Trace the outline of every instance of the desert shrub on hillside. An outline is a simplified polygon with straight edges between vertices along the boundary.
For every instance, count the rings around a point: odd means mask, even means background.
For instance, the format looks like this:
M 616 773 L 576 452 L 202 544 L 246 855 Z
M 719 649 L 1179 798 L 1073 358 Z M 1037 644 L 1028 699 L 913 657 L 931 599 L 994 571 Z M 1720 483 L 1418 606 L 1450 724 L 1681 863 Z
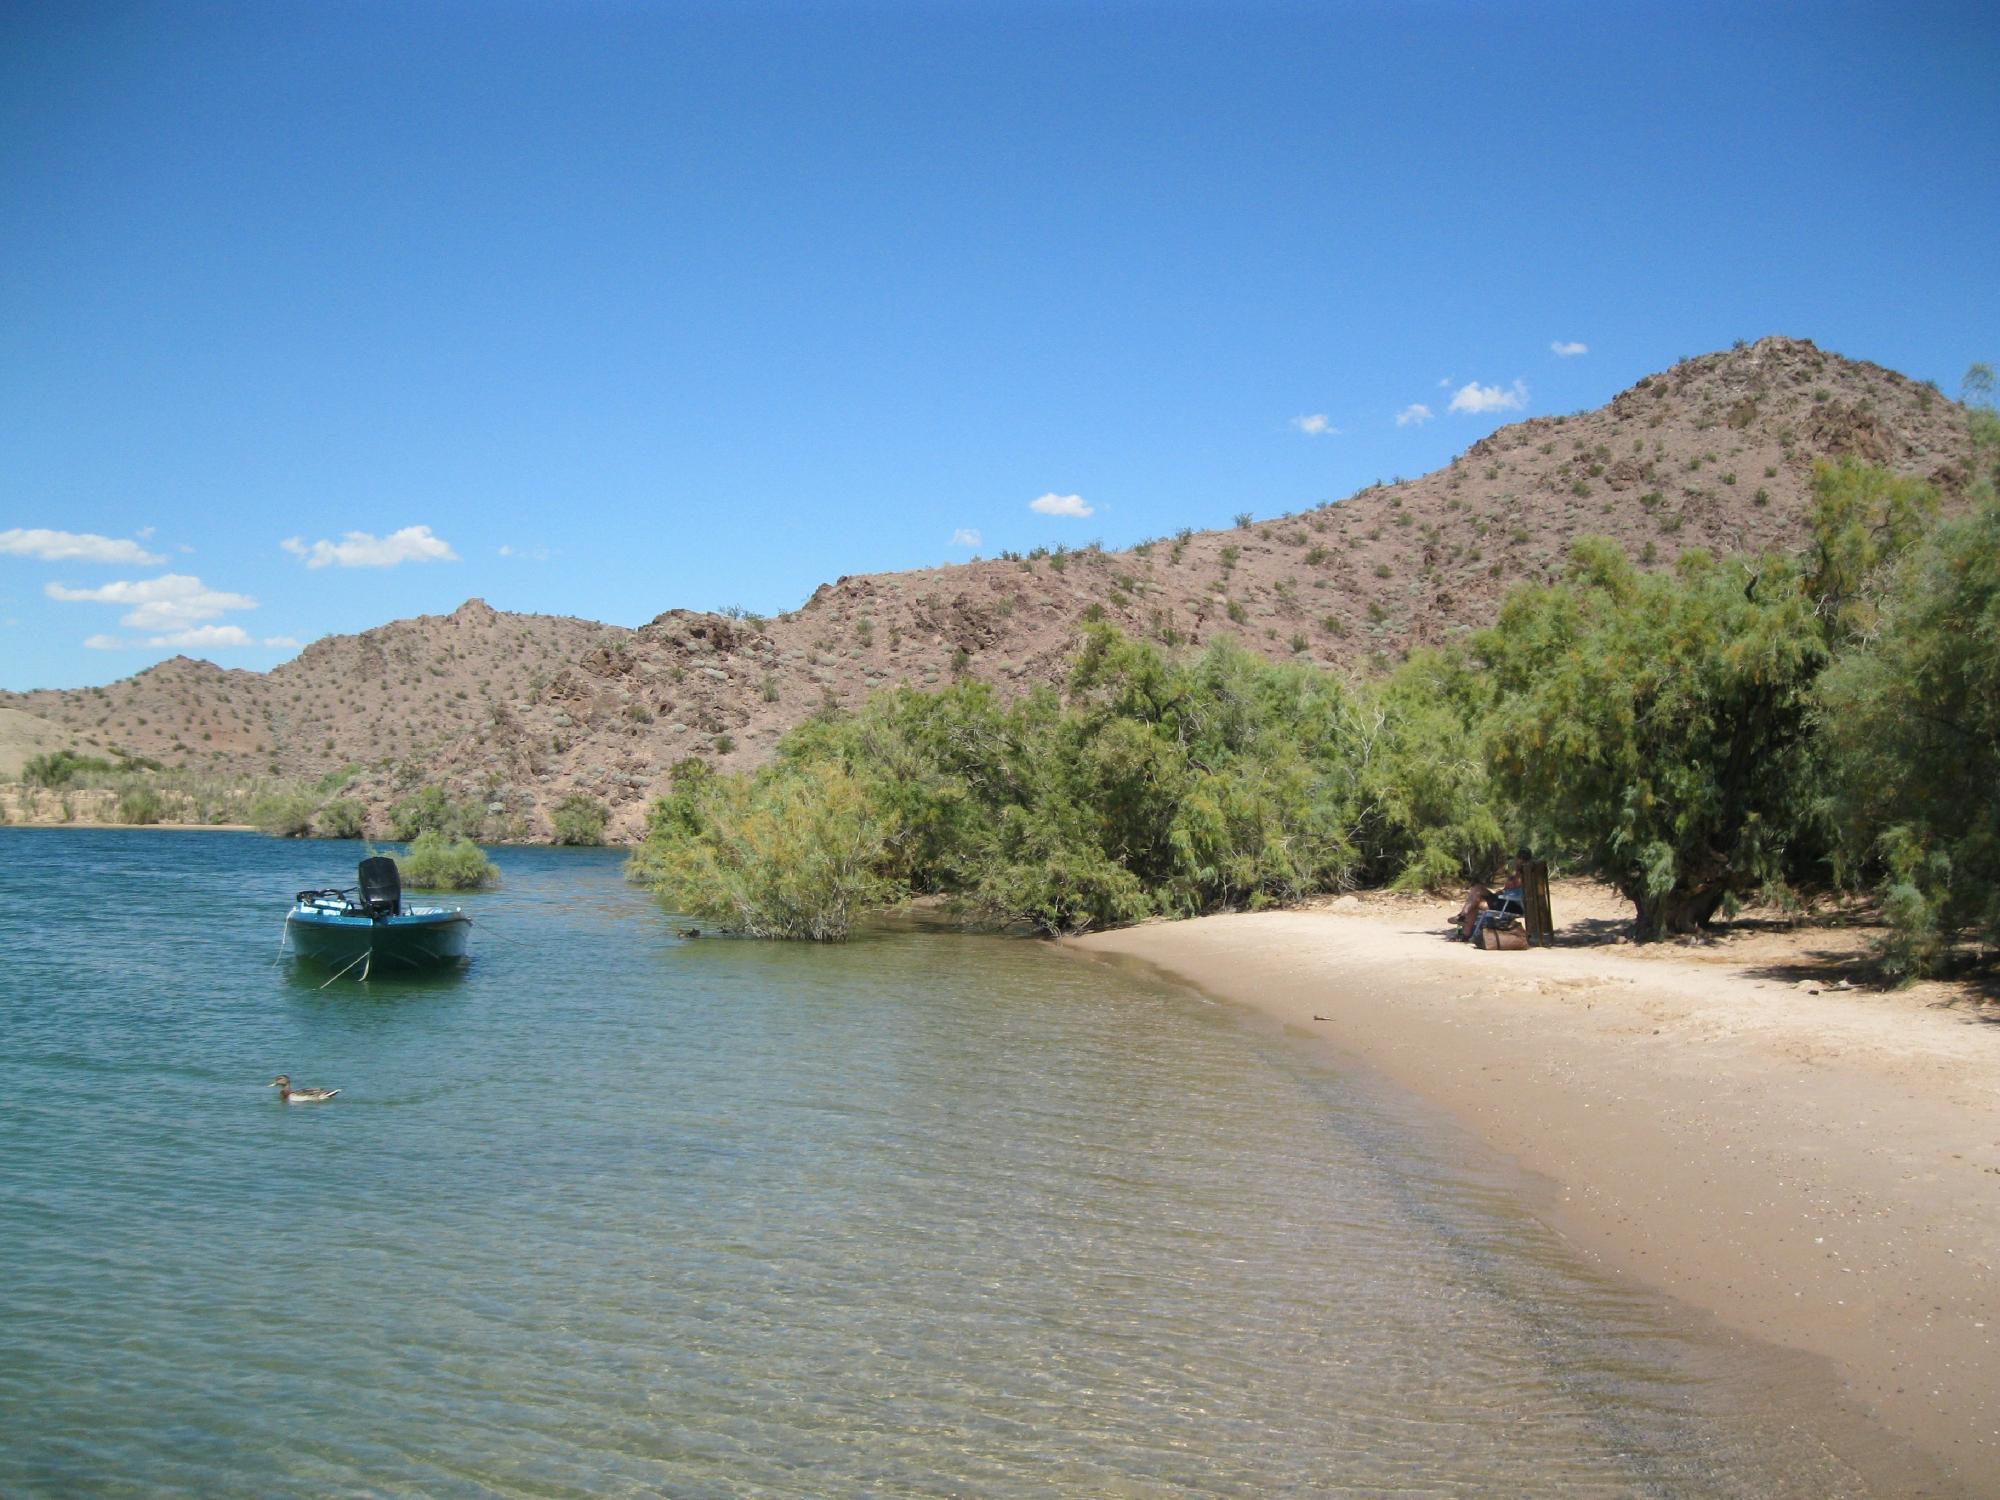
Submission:
M 115 769 L 111 762 L 102 758 L 82 755 L 69 750 L 57 750 L 32 757 L 25 762 L 22 771 L 22 780 L 27 784 L 56 790 L 71 785 L 84 775 L 110 773 Z
M 361 768 L 357 765 L 351 764 L 328 771 L 320 778 L 313 789 L 319 796 L 328 796 L 342 789 L 358 775 Z
M 467 891 L 485 888 L 498 883 L 498 870 L 471 839 L 434 830 L 425 831 L 412 840 L 398 863 L 403 882 L 414 889 Z
M 559 801 L 552 810 L 553 842 L 559 845 L 595 846 L 603 843 L 608 811 L 602 802 L 584 793 L 571 793 Z
M 21 779 L 26 785 L 55 788 L 66 785 L 74 774 L 70 756 L 65 752 L 49 752 L 30 757 L 22 766 Z

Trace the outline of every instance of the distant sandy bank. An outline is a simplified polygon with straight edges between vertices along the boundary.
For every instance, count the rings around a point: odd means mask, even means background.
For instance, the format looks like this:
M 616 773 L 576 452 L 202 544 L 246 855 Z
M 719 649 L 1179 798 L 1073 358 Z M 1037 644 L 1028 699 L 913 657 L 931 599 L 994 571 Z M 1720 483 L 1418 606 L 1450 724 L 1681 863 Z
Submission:
M 1808 994 L 1797 966 L 1814 958 L 1811 935 L 1706 950 L 1585 946 L 1496 955 L 1442 940 L 1444 902 L 1349 898 L 1343 908 L 1236 915 L 1143 926 L 1075 939 L 1078 952 L 1141 960 L 1280 1021 L 1306 1043 L 1358 1062 L 1448 1112 L 1482 1141 L 1553 1185 L 1538 1211 L 1603 1268 L 1647 1283 L 1745 1333 L 1830 1360 L 1848 1399 L 1939 1467 L 1881 1453 L 1851 1433 L 1852 1461 L 1885 1493 L 2000 1493 L 2000 1011 L 1935 986 L 1896 993 L 1830 989 Z
M 119 792 L 105 787 L 49 788 L 16 783 L 0 783 L 0 826 L 94 829 L 139 827 L 165 829 L 254 831 L 253 825 L 238 822 L 222 823 L 165 819 L 151 823 L 132 823 L 118 817 Z M 183 800 L 176 797 L 161 809 L 185 813 L 191 810 Z
M 14 827 L 44 829 L 98 830 L 108 829 L 192 832 L 203 831 L 256 832 L 254 825 L 242 823 L 198 823 L 162 822 L 143 824 L 77 818 L 67 821 L 49 819 L 17 820 L 0 823 L 0 827 Z

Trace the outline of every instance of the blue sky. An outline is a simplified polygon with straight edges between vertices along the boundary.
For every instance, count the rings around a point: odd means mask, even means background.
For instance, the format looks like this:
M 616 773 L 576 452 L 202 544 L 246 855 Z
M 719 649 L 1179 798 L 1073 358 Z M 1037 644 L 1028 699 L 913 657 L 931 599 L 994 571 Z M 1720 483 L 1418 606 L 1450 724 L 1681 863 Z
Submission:
M 686 6 L 605 3 L 0 5 L 0 687 L 104 683 L 178 651 L 262 669 L 311 638 L 484 597 L 497 607 L 638 623 L 669 607 L 791 608 L 822 580 L 1064 540 L 1111 543 L 1295 508 L 1431 468 L 1507 419 L 1592 406 L 1677 357 L 1780 331 L 1956 388 L 1968 362 L 2000 358 L 2000 20 L 1991 6 L 1018 5 Z

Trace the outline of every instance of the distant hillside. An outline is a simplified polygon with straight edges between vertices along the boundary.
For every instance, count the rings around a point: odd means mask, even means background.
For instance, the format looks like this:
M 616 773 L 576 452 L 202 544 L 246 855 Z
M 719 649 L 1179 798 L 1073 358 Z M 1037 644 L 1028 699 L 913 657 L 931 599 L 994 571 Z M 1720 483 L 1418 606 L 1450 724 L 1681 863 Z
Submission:
M 853 705 L 874 688 L 905 681 L 930 687 L 960 671 L 1010 688 L 1058 678 L 1089 613 L 1169 644 L 1196 644 L 1227 633 L 1264 654 L 1359 670 L 1483 624 L 1512 583 L 1553 576 L 1574 536 L 1608 533 L 1640 561 L 1664 565 L 1689 546 L 1723 550 L 1794 546 L 1802 537 L 1812 463 L 1844 454 L 1931 479 L 1953 497 L 1969 476 L 1965 413 L 1953 402 L 1891 370 L 1826 354 L 1807 341 L 1776 337 L 1676 364 L 1589 413 L 1533 419 L 1502 428 L 1429 476 L 1371 488 L 1318 509 L 1222 531 L 1182 533 L 1118 552 L 1096 550 L 839 579 L 772 621 L 670 610 L 636 630 L 562 617 L 497 613 L 482 602 L 319 642 L 265 675 L 177 657 L 106 688 L 0 695 L 0 726 L 43 749 L 56 738 L 87 751 L 108 748 L 237 775 L 276 773 L 310 779 L 348 764 L 363 768 L 349 792 L 378 809 L 423 781 L 484 801 L 497 825 L 541 837 L 553 802 L 580 789 L 612 807 L 612 837 L 632 837 L 675 760 L 697 753 L 731 766 L 761 761 L 784 731 L 829 701 Z

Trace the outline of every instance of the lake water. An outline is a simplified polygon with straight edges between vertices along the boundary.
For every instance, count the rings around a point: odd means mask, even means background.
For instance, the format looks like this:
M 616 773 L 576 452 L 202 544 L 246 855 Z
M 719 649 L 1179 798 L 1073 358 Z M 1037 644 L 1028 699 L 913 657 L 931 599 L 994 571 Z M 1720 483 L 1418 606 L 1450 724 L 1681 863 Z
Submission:
M 296 888 L 351 883 L 358 846 L 224 833 L 0 829 L 0 1495 L 386 1495 L 1836 1495 L 1854 1481 L 1665 1308 L 1599 1282 L 1523 1210 L 1505 1173 L 1460 1162 L 1456 1140 L 1224 1006 L 1023 940 L 887 931 L 838 948 L 681 939 L 605 851 L 499 849 L 504 888 L 473 897 L 475 960 L 456 976 L 358 985 L 274 962 L 284 907 Z M 264 1085 L 277 1073 L 343 1091 L 331 1105 L 284 1107 Z

